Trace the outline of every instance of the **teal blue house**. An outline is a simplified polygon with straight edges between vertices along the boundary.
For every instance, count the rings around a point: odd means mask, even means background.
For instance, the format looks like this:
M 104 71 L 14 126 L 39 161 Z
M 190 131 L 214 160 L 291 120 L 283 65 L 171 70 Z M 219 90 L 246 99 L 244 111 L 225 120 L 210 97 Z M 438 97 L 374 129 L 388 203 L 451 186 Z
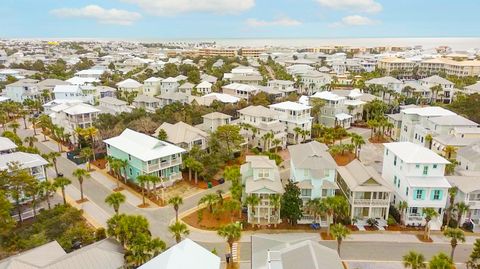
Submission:
M 127 160 L 128 164 L 126 170 L 127 178 L 136 183 L 136 178 L 140 175 L 148 174 L 157 176 L 163 179 L 165 185 L 168 186 L 178 180 L 182 179 L 182 175 L 180 170 L 182 163 L 182 154 L 187 151 L 179 147 L 152 137 L 126 128 L 119 136 L 104 140 L 107 150 L 107 155 L 122 160 Z
M 300 189 L 301 195 L 304 205 L 311 199 L 320 198 L 325 198 L 330 196 L 334 196 L 338 187 L 335 181 L 336 177 L 336 163 L 328 151 L 328 147 L 324 144 L 314 141 L 313 141 L 308 143 L 289 146 L 288 148 L 290 155 L 290 177 L 293 182 L 297 182 L 297 185 Z M 308 212 L 304 212 L 304 218 L 300 222 L 310 222 L 314 220 L 309 217 Z

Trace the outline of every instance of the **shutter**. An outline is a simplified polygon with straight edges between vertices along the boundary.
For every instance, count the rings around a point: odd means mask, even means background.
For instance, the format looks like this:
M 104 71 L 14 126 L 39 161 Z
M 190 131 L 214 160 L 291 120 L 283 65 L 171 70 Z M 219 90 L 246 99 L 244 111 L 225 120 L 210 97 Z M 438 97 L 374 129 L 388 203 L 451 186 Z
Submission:
M 422 191 L 422 196 L 421 200 L 425 200 L 426 196 L 426 190 L 422 190 L 424 189 L 420 190 Z
M 439 190 L 439 200 L 442 200 L 443 198 L 443 190 Z
M 436 200 L 434 198 L 435 192 L 436 191 L 432 189 L 431 191 L 430 189 L 430 200 Z
M 417 200 L 417 193 L 418 189 L 414 188 L 412 191 L 413 200 Z

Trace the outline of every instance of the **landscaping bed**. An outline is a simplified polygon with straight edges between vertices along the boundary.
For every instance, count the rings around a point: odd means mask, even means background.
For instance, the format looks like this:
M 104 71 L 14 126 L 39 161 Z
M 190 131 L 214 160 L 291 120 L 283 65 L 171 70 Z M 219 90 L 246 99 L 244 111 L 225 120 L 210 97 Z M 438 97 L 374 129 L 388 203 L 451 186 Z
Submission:
M 394 225 L 390 225 L 386 227 L 385 228 L 386 231 L 422 231 L 425 229 L 422 227 L 415 227 L 405 226 L 396 224 Z
M 105 169 L 106 167 L 107 162 L 108 162 L 107 160 L 102 158 L 103 159 L 98 159 L 94 161 L 91 161 L 90 164 L 95 166 L 100 169 Z
M 372 143 L 384 143 L 391 142 L 391 139 L 387 137 L 383 136 L 375 136 L 368 139 L 368 141 Z
M 343 154 L 338 154 L 334 156 L 334 160 L 336 161 L 337 165 L 341 166 L 345 166 L 346 165 L 355 159 L 355 154 L 354 154 L 350 152 L 346 152 Z
M 416 236 L 418 240 L 422 241 L 420 242 L 428 243 L 432 243 L 433 241 L 430 237 L 426 238 L 425 238 L 423 234 L 417 234 Z
M 208 208 L 202 208 L 182 218 L 184 222 L 193 227 L 201 229 L 214 230 L 218 229 L 222 226 L 238 221 L 243 222 L 246 220 L 246 215 L 242 214 L 240 218 L 237 213 L 232 214 L 228 211 L 217 213 L 219 214 L 213 214 L 209 212 Z

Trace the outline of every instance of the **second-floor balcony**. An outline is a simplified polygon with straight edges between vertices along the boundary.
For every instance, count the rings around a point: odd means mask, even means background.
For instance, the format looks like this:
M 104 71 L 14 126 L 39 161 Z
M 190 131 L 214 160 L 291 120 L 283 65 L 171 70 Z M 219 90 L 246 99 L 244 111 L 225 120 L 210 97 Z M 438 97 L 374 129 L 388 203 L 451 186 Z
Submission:
M 353 205 L 356 206 L 389 206 L 390 202 L 388 199 L 355 199 L 354 197 L 353 201 Z
M 480 200 L 468 200 L 468 203 L 467 203 L 470 208 L 473 208 L 480 209 Z
M 165 168 L 176 165 L 180 165 L 181 163 L 181 159 L 179 158 L 176 159 L 168 161 L 153 163 L 147 164 L 145 173 L 146 172 L 149 173 L 160 170 L 164 168 Z

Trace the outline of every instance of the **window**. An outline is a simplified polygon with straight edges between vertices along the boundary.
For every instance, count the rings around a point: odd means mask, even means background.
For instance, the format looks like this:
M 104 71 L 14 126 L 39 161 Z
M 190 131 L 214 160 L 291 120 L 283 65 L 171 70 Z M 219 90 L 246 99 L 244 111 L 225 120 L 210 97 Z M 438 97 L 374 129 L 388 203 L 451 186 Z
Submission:
M 421 166 L 418 164 L 416 164 L 415 167 L 418 168 Z
M 389 151 L 390 150 L 386 149 L 386 155 L 388 156 Z
M 306 196 L 310 197 L 311 195 L 311 189 L 301 189 L 301 196 Z
M 397 160 L 397 156 L 394 156 L 394 166 L 396 166 Z
M 433 167 L 435 170 L 437 168 L 437 164 L 434 164 Z
M 432 200 L 441 200 L 441 191 L 439 190 L 435 190 L 434 189 L 433 194 Z
M 269 176 L 269 170 L 267 169 L 260 169 L 258 173 L 258 177 L 263 178 L 268 178 Z
M 400 179 L 398 179 L 397 189 L 398 188 L 400 187 Z
M 397 183 L 397 178 L 398 177 L 394 176 L 394 185 L 398 184 Z
M 407 197 L 409 193 L 409 188 L 407 186 L 406 189 L 406 193 L 405 191 L 406 195 Z
M 423 175 L 427 175 L 428 173 L 428 167 L 426 164 L 423 168 Z
M 304 178 L 309 178 L 310 174 L 310 170 L 308 169 L 304 169 Z
M 328 190 L 326 189 L 322 189 L 322 197 L 326 197 L 328 194 Z
M 415 199 L 418 200 L 422 200 L 423 198 L 423 190 L 416 190 Z
M 128 158 L 131 162 L 131 155 L 128 155 Z

